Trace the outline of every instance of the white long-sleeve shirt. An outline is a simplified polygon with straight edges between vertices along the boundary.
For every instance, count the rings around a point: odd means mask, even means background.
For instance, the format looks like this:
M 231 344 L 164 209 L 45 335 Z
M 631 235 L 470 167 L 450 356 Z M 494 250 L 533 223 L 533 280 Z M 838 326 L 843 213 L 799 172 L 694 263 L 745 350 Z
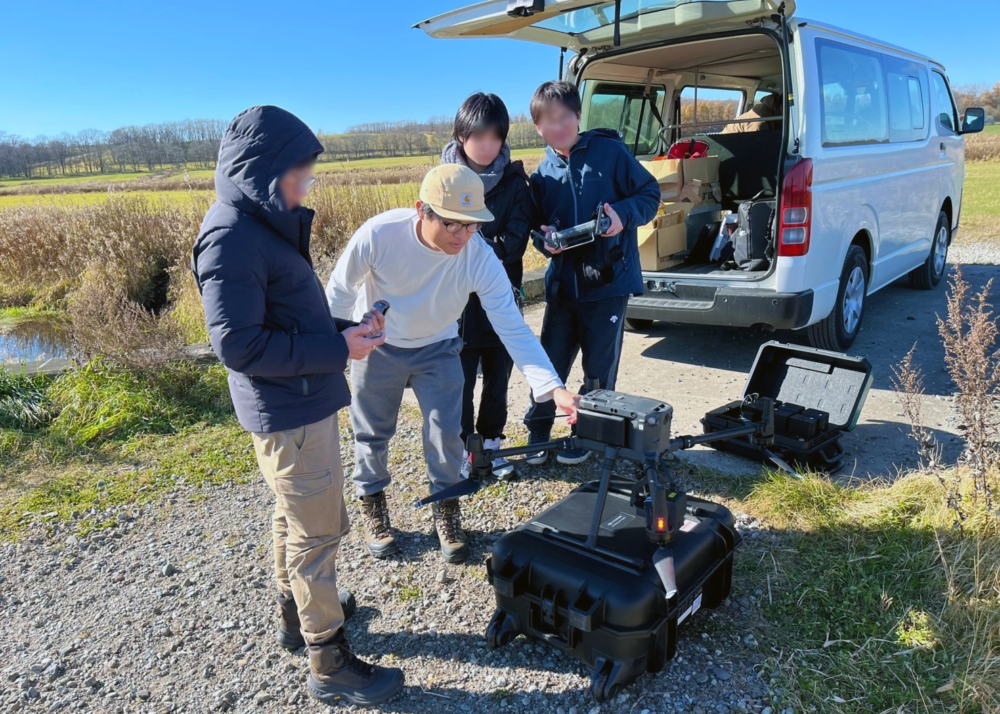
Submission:
M 531 387 L 536 401 L 549 400 L 553 390 L 564 386 L 543 349 L 516 306 L 510 282 L 501 263 L 492 250 L 479 235 L 474 236 L 459 254 L 451 255 L 432 249 L 420 241 L 417 234 L 418 215 L 414 209 L 393 209 L 370 219 L 354 234 L 337 263 L 326 290 L 330 311 L 335 318 L 359 320 L 376 300 L 385 299 L 390 305 L 385 324 L 386 344 L 403 348 L 417 348 L 458 336 L 458 321 L 472 292 L 477 293 L 495 331 Z

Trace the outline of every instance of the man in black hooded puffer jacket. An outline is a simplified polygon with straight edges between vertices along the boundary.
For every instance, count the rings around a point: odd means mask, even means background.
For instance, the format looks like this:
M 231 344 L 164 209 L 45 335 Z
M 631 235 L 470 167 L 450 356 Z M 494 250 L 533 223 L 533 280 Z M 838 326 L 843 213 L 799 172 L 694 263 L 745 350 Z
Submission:
M 232 121 L 221 144 L 215 181 L 218 200 L 207 213 L 193 251 L 192 268 L 202 293 L 212 348 L 228 370 L 231 395 L 240 424 L 252 433 L 259 466 L 277 501 L 273 522 L 274 546 L 279 593 L 279 643 L 292 650 L 308 644 L 310 664 L 309 693 L 327 703 L 343 699 L 368 707 L 387 700 L 403 688 L 402 671 L 369 665 L 352 654 L 342 629 L 346 610 L 353 609 L 353 596 L 337 587 L 336 554 L 341 539 L 350 528 L 344 503 L 337 414 L 351 399 L 344 373 L 349 359 L 363 359 L 385 339 L 368 337 L 381 327 L 381 316 L 366 315 L 361 325 L 332 319 L 309 253 L 313 212 L 300 204 L 314 181 L 314 162 L 324 149 L 312 131 L 297 117 L 275 106 L 249 108 Z

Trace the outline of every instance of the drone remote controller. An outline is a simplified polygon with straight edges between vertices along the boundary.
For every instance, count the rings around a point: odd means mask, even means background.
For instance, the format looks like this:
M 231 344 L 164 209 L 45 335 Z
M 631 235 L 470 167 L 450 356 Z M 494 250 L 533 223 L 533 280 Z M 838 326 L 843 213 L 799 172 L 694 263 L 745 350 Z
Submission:
M 536 231 L 531 232 L 532 237 L 543 241 L 550 250 L 563 250 L 575 248 L 594 242 L 598 237 L 602 236 L 609 231 L 613 222 L 604 209 L 604 203 L 600 203 L 597 208 L 595 219 L 585 223 L 560 231 L 551 232 L 546 235 Z

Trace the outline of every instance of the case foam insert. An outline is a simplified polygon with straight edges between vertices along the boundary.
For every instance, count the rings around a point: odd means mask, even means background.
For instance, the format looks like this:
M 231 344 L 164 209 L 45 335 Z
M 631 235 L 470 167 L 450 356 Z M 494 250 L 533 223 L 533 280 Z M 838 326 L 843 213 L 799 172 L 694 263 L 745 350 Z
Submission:
M 831 426 L 843 427 L 850 422 L 860 394 L 864 388 L 867 374 L 858 370 L 813 360 L 797 355 L 774 353 L 774 359 L 765 367 L 762 363 L 758 366 L 747 385 L 747 392 L 773 397 L 780 401 L 827 412 Z

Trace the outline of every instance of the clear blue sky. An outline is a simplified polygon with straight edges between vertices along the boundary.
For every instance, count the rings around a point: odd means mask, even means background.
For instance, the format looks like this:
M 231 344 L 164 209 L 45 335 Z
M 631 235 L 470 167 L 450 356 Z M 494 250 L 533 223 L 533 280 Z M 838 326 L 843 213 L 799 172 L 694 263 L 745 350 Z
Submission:
M 249 105 L 278 104 L 300 115 L 313 129 L 335 132 L 360 122 L 452 115 L 463 98 L 477 89 L 500 93 L 513 113 L 524 112 L 534 87 L 557 74 L 558 50 L 512 41 L 435 41 L 410 26 L 417 21 L 468 4 L 473 0 L 300 0 L 283 4 L 272 0 L 172 0 L 163 3 L 140 0 L 36 0 L 10 3 L 2 10 L 3 26 L 0 43 L 0 131 L 29 137 L 191 118 L 230 118 Z M 997 50 L 1000 9 L 999 0 L 798 0 L 800 16 L 845 27 L 929 54 L 945 64 L 957 85 L 1000 82 L 1000 54 Z

